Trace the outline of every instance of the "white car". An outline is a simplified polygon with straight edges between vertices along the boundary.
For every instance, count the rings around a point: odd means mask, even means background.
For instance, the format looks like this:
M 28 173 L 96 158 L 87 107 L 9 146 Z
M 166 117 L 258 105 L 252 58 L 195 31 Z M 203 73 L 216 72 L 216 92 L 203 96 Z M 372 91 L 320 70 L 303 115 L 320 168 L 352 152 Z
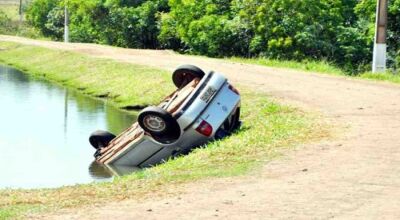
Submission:
M 210 72 L 206 74 L 196 66 L 184 65 L 177 68 L 173 74 L 173 81 L 178 89 L 166 98 L 159 105 L 145 108 L 138 114 L 138 121 L 117 137 L 108 132 L 102 131 L 96 131 L 89 138 L 90 144 L 97 149 L 95 156 L 97 162 L 108 165 L 146 167 L 160 163 L 171 157 L 184 153 L 188 153 L 192 148 L 202 145 L 210 141 L 224 137 L 240 126 L 240 94 L 227 80 L 223 75 L 215 72 Z

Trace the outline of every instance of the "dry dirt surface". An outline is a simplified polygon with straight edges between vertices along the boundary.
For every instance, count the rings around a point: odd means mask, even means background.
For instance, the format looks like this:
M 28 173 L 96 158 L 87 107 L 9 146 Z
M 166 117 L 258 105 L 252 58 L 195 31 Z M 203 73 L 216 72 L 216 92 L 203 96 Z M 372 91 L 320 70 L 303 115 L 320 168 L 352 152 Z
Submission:
M 400 87 L 396 85 L 377 83 L 345 78 L 307 73 L 297 71 L 234 63 L 221 60 L 198 57 L 178 55 L 168 51 L 120 49 L 104 46 L 85 44 L 70 44 L 40 41 L 4 36 L 0 36 L 0 41 L 13 41 L 21 43 L 74 51 L 90 55 L 173 70 L 177 65 L 188 63 L 200 66 L 208 70 L 212 69 L 224 73 L 234 83 L 250 86 L 271 95 L 280 100 L 305 109 L 321 113 L 326 119 L 346 127 L 346 132 L 333 140 L 316 143 L 288 153 L 284 156 L 267 164 L 258 172 L 251 176 L 203 181 L 186 185 L 183 193 L 178 196 L 156 197 L 139 202 L 132 200 L 111 203 L 100 207 L 90 207 L 74 210 L 66 210 L 59 213 L 38 217 L 46 219 L 268 219 L 400 219 Z

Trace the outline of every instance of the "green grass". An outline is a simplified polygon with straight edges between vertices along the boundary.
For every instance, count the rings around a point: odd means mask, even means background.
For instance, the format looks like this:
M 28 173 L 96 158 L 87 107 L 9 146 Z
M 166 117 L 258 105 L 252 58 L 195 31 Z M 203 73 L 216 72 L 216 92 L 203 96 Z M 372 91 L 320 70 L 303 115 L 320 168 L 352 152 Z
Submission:
M 325 61 L 301 61 L 303 62 L 295 61 L 275 60 L 263 58 L 254 58 L 250 59 L 233 57 L 235 58 L 229 58 L 228 60 L 235 62 L 253 64 L 271 67 L 299 70 L 307 72 L 311 72 L 318 73 L 334 75 L 350 77 L 351 78 L 364 79 L 376 81 L 384 81 L 393 83 L 400 84 L 400 74 L 396 74 L 388 72 L 384 73 L 375 73 L 369 72 L 363 73 L 356 75 L 349 75 L 343 70 Z
M 244 58 L 235 57 L 227 59 L 234 62 L 254 64 L 271 67 L 283 68 L 299 70 L 309 72 L 323 73 L 327 74 L 338 75 L 345 75 L 345 72 L 341 69 L 326 61 L 313 61 L 307 60 L 299 62 L 299 61 L 282 60 L 278 60 L 263 58 L 250 58 L 252 59 Z
M 134 199 L 139 200 L 146 196 L 170 193 L 178 193 L 182 184 L 202 179 L 227 177 L 248 174 L 249 170 L 254 170 L 280 154 L 284 148 L 294 147 L 298 144 L 325 137 L 329 132 L 317 122 L 316 118 L 297 109 L 277 104 L 263 94 L 252 91 L 246 88 L 240 88 L 242 95 L 242 119 L 244 123 L 240 130 L 224 140 L 214 142 L 195 150 L 188 155 L 167 162 L 158 166 L 116 179 L 112 182 L 64 187 L 56 189 L 20 190 L 0 189 L 0 219 L 13 218 L 21 218 L 31 214 L 56 211 L 65 208 L 77 207 L 127 199 Z M 85 87 L 85 91 L 93 95 L 110 93 L 113 101 L 118 105 L 132 104 L 130 100 L 137 100 L 132 103 L 150 104 L 158 102 L 162 96 L 174 90 L 168 73 L 151 68 L 102 59 L 97 59 L 73 53 L 7 43 L 0 43 L 0 62 L 7 63 L 24 70 L 29 73 L 76 88 Z
M 171 83 L 170 76 L 167 72 L 157 69 L 139 65 L 135 65 L 98 58 L 94 58 L 79 54 L 65 51 L 48 49 L 39 47 L 22 45 L 14 43 L 0 42 L 0 62 L 13 66 L 21 70 L 29 70 L 29 73 L 36 77 L 40 77 L 73 88 L 81 90 L 84 93 L 93 96 L 103 97 L 106 96 L 107 100 L 118 107 L 135 106 L 146 106 L 158 102 L 175 89 Z
M 368 72 L 360 75 L 359 77 L 363 79 L 367 79 L 377 81 L 384 81 L 389 82 L 396 83 L 400 84 L 400 74 L 396 74 L 388 72 L 384 73 L 380 73 L 378 74 L 376 73 Z

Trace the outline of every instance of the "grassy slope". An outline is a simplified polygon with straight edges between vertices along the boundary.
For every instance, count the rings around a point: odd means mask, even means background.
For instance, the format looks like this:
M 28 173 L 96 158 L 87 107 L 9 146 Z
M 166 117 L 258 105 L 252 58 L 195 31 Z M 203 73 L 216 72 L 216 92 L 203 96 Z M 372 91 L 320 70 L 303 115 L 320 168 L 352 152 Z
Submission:
M 60 83 L 66 86 L 81 90 L 82 92 L 93 96 L 108 97 L 108 100 L 119 107 L 141 105 L 141 106 L 155 103 L 175 89 L 170 82 L 170 76 L 165 71 L 138 65 L 127 64 L 104 59 L 93 58 L 78 54 L 64 51 L 47 49 L 39 47 L 19 45 L 14 43 L 10 43 L 0 42 L 0 48 L 5 50 L 0 50 L 0 62 L 8 64 L 22 70 L 28 70 L 33 76 L 45 78 L 52 81 Z
M 360 78 L 372 80 L 377 81 L 384 81 L 389 82 L 396 83 L 400 84 L 400 74 L 396 74 L 388 73 L 378 74 L 370 72 L 366 72 L 368 73 L 364 73 L 359 76 Z
M 376 74 L 369 72 L 364 73 L 357 75 L 352 75 L 350 76 L 345 72 L 339 68 L 325 61 L 305 61 L 301 62 L 295 61 L 290 61 L 272 60 L 264 58 L 255 58 L 249 59 L 243 58 L 239 58 L 233 57 L 235 58 L 229 58 L 230 61 L 236 62 L 254 64 L 266 66 L 270 67 L 285 68 L 299 70 L 307 72 L 310 72 L 326 74 L 343 76 L 352 77 L 361 79 L 365 79 L 377 81 L 383 81 L 395 83 L 400 83 L 400 74 L 395 74 L 387 72 L 385 73 Z
M 301 62 L 297 61 L 291 61 L 277 60 L 262 58 L 253 58 L 249 59 L 245 58 L 234 57 L 228 59 L 234 62 L 254 64 L 266 66 L 271 67 L 284 68 L 300 70 L 308 72 L 315 72 L 327 74 L 338 75 L 345 75 L 345 72 L 339 68 L 334 66 L 326 61 L 305 61 Z
M 0 190 L 0 219 L 20 217 L 26 214 L 60 209 L 129 198 L 139 199 L 151 192 L 161 193 L 175 188 L 179 188 L 179 184 L 205 178 L 234 176 L 244 174 L 250 170 L 278 155 L 281 147 L 290 147 L 326 135 L 326 131 L 316 122 L 315 118 L 305 114 L 298 110 L 276 104 L 262 94 L 257 94 L 241 87 L 242 95 L 242 117 L 244 124 L 240 131 L 224 140 L 211 143 L 205 147 L 197 149 L 187 156 L 172 160 L 159 166 L 117 179 L 111 183 L 92 184 L 54 189 L 32 190 Z M 169 74 L 159 70 L 130 64 L 125 64 L 103 59 L 97 59 L 73 53 L 0 42 L 0 62 L 7 63 L 17 67 L 37 76 L 43 76 L 47 79 L 61 83 L 67 86 L 78 88 L 87 88 L 83 91 L 93 95 L 110 93 L 113 101 L 119 106 L 135 103 L 146 104 L 158 102 L 162 96 L 173 90 Z

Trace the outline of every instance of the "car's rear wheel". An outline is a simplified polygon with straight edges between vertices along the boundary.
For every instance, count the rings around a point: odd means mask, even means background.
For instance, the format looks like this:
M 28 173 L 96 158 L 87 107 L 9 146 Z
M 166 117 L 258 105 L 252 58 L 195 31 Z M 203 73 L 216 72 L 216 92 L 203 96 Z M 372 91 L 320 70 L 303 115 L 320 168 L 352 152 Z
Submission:
M 99 130 L 94 132 L 90 135 L 89 140 L 90 144 L 96 149 L 102 148 L 107 146 L 116 136 L 113 134 L 107 131 L 106 131 Z
M 162 108 L 152 106 L 144 109 L 139 113 L 138 118 L 138 123 L 145 131 L 149 133 L 153 136 L 160 137 L 168 137 L 175 138 L 179 135 L 180 129 L 178 124 L 175 118 L 173 118 L 171 114 Z
M 177 88 L 182 88 L 192 81 L 192 80 L 196 78 L 200 78 L 201 79 L 205 74 L 201 69 L 193 65 L 183 65 L 179 67 L 173 72 L 172 80 Z

